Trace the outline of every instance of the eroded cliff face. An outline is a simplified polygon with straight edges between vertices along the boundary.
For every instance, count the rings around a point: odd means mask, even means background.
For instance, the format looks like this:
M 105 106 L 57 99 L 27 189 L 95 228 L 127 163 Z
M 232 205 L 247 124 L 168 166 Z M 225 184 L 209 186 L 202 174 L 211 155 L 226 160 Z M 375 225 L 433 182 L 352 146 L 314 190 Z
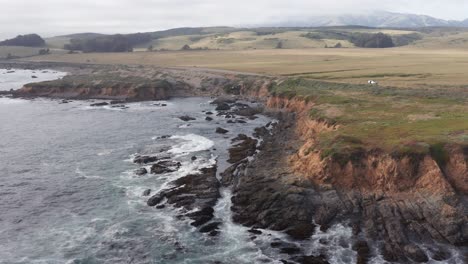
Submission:
M 378 194 L 409 193 L 420 192 L 435 195 L 451 196 L 458 193 L 466 195 L 468 188 L 468 168 L 467 163 L 468 157 L 466 147 L 452 145 L 444 147 L 449 159 L 443 164 L 438 164 L 430 154 L 406 154 L 397 155 L 374 148 L 359 151 L 355 153 L 353 158 L 346 162 L 338 161 L 332 157 L 322 159 L 321 150 L 316 148 L 318 134 L 324 132 L 340 129 L 335 125 L 330 125 L 323 121 L 311 119 L 309 113 L 314 104 L 298 99 L 288 99 L 273 97 L 267 103 L 268 107 L 296 113 L 297 119 L 295 129 L 296 133 L 304 143 L 295 154 L 290 156 L 290 165 L 295 171 L 304 175 L 318 185 L 330 184 L 343 190 L 351 190 L 369 194 Z
M 353 154 L 352 158 L 345 162 L 332 157 L 322 158 L 321 150 L 317 148 L 317 133 L 339 129 L 323 120 L 312 120 L 308 114 L 314 103 L 301 100 L 271 97 L 266 105 L 283 113 L 279 115 L 280 123 L 274 128 L 274 134 L 265 136 L 261 150 L 256 159 L 240 172 L 236 172 L 233 202 L 234 220 L 245 225 L 285 231 L 293 237 L 299 239 L 306 239 L 312 234 L 315 222 L 324 231 L 336 222 L 347 223 L 353 228 L 356 250 L 358 254 L 358 263 L 366 263 L 372 254 L 382 254 L 387 261 L 410 262 L 424 262 L 430 259 L 445 261 L 452 257 L 449 248 L 453 246 L 465 253 L 468 245 L 467 190 L 468 171 L 467 166 L 467 149 L 460 146 L 445 146 L 449 159 L 440 165 L 430 154 L 417 154 L 397 155 L 377 149 L 364 149 Z

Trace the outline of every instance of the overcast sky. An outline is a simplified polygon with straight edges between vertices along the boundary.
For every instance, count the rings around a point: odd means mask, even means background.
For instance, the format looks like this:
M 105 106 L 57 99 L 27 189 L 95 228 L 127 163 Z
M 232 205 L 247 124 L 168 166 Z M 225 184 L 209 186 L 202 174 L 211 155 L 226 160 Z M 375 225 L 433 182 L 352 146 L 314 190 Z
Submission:
M 468 0 L 318 0 L 237 0 L 233 1 L 215 0 L 0 0 L 0 38 L 14 37 L 18 34 L 37 33 L 46 36 L 83 32 L 118 33 L 143 32 L 187 26 L 215 26 L 220 25 L 235 26 L 258 25 L 285 19 L 328 14 L 338 14 L 361 13 L 373 10 L 382 10 L 407 13 L 424 14 L 440 18 L 460 20 L 468 18 Z

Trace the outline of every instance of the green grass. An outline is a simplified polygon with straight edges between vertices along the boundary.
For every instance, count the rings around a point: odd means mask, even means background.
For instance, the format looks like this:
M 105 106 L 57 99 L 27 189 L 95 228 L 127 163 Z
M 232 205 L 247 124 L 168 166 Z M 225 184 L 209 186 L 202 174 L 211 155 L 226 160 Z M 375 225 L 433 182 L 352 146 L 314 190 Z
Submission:
M 290 98 L 295 97 L 313 101 L 315 105 L 310 114 L 311 118 L 339 125 L 339 129 L 335 131 L 324 133 L 319 136 L 319 146 L 323 151 L 321 156 L 342 160 L 350 158 L 364 148 L 377 148 L 392 152 L 404 153 L 408 152 L 432 154 L 438 162 L 444 163 L 443 147 L 446 143 L 468 144 L 468 91 L 462 92 L 455 92 L 449 89 L 407 89 L 387 87 L 375 87 L 364 85 L 360 85 L 329 83 L 304 79 L 289 79 L 271 88 L 274 94 Z M 334 115 L 326 114 L 333 111 Z

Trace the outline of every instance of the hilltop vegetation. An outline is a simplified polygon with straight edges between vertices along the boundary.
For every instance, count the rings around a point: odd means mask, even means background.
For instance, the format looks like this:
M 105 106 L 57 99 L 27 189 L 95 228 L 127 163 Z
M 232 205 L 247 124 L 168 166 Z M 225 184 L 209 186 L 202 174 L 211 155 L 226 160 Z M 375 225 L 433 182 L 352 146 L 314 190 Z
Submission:
M 86 35 L 79 38 L 71 38 L 69 44 L 65 44 L 64 48 L 71 51 L 96 52 L 128 52 L 133 51 L 133 46 L 142 43 L 147 42 L 151 40 L 151 34 L 137 33 L 135 34 L 119 35 L 121 34 L 107 36 L 105 35 L 92 36 Z
M 0 42 L 0 46 L 13 46 L 34 47 L 41 47 L 45 45 L 45 40 L 38 35 L 36 34 L 30 34 L 26 35 L 18 35 L 17 37 L 10 39 L 5 40 Z
M 212 28 L 179 28 L 155 32 L 120 35 L 106 35 L 87 33 L 52 38 L 48 40 L 48 46 L 55 48 L 64 48 L 68 50 L 88 52 L 126 52 L 134 50 L 139 51 L 152 51 L 181 50 L 185 45 L 194 50 L 209 49 L 214 50 L 269 49 L 278 48 L 291 49 L 331 47 L 342 48 L 360 47 L 365 48 L 384 48 L 408 45 L 421 38 L 423 34 L 418 32 L 402 30 L 377 29 L 362 27 L 303 28 L 255 28 L 249 29 L 222 27 Z
M 320 148 L 325 150 L 324 155 L 349 151 L 356 149 L 378 147 L 388 151 L 403 152 L 408 150 L 415 151 L 428 152 L 437 146 L 451 143 L 462 144 L 468 144 L 468 91 L 461 89 L 407 89 L 387 87 L 375 87 L 364 85 L 342 84 L 324 82 L 299 78 L 290 78 L 272 87 L 270 92 L 281 97 L 292 98 L 301 98 L 315 104 L 310 116 L 315 119 L 321 120 L 330 124 L 341 126 L 338 130 L 324 133 L 320 135 Z

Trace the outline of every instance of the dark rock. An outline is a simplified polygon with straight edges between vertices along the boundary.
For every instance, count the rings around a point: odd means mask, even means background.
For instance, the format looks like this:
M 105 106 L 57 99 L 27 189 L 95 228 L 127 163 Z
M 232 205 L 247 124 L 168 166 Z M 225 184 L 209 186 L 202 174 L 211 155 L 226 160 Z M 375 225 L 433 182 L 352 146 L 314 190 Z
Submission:
M 262 231 L 255 229 L 250 229 L 247 231 L 253 234 L 258 235 L 262 234 Z
M 148 172 L 146 168 L 140 168 L 136 170 L 135 173 L 136 175 L 141 176 L 147 174 Z
M 232 98 L 226 97 L 220 97 L 216 99 L 210 103 L 214 105 L 225 104 L 232 104 L 236 102 L 236 100 Z
M 154 174 L 161 174 L 175 172 L 176 170 L 162 164 L 158 163 L 153 165 L 152 165 L 151 169 L 151 173 Z
M 142 195 L 145 196 L 149 196 L 151 193 L 151 189 L 148 189 L 144 191 Z
M 208 115 L 213 115 L 214 113 L 209 111 L 204 114 Z
M 141 164 L 146 164 L 155 162 L 159 160 L 169 159 L 168 158 L 170 157 L 165 157 L 147 156 L 136 156 L 133 161 L 134 163 Z
M 216 127 L 216 133 L 223 134 L 225 134 L 229 132 L 228 130 L 218 127 L 217 129 Z
M 219 233 L 219 231 L 215 230 L 214 230 L 209 233 L 210 234 L 208 235 L 213 237 L 218 235 Z
M 212 121 L 214 119 L 210 117 L 206 117 L 205 120 L 208 121 Z
M 212 220 L 214 211 L 212 207 L 216 205 L 216 203 L 220 196 L 219 189 L 220 185 L 218 180 L 216 177 L 216 167 L 210 167 L 201 169 L 199 174 L 191 174 L 178 179 L 170 183 L 174 187 L 169 189 L 164 190 L 154 197 L 150 204 L 155 204 L 160 203 L 162 199 L 167 198 L 167 204 L 170 204 L 177 208 L 182 208 L 187 211 L 192 211 L 198 208 L 203 208 L 203 209 L 193 212 L 181 215 L 181 217 L 188 217 L 195 221 L 191 223 L 194 226 L 201 226 Z M 210 224 L 209 224 L 202 227 L 206 234 L 216 229 Z
M 295 239 L 302 240 L 310 239 L 314 231 L 315 226 L 311 223 L 308 223 L 304 222 L 303 223 L 293 224 L 292 224 L 291 228 L 290 226 L 286 232 L 290 236 Z
M 193 161 L 197 160 L 197 157 L 196 156 L 192 156 L 191 159 Z
M 234 145 L 234 146 L 229 149 L 229 157 L 228 162 L 232 163 L 236 163 L 246 158 L 255 154 L 258 141 L 258 140 L 248 137 L 244 135 L 240 134 L 234 140 L 240 139 L 243 138 L 243 141 Z
M 33 79 L 38 78 L 38 77 L 34 75 L 30 77 L 33 78 L 35 78 Z
M 220 103 L 222 104 L 218 104 L 218 106 L 214 109 L 217 111 L 226 111 L 231 109 L 231 106 L 229 104 L 225 103 Z
M 304 256 L 298 257 L 294 259 L 295 261 L 301 264 L 329 264 L 329 263 L 324 255 L 320 255 L 318 256 Z
M 163 203 L 162 205 L 158 205 L 157 204 L 156 209 L 162 209 L 166 207 Z
M 202 233 L 207 233 L 211 232 L 215 230 L 218 230 L 220 225 L 221 225 L 221 222 L 215 222 L 207 224 L 203 226 L 198 230 Z
M 99 103 L 94 103 L 89 106 L 91 106 L 95 107 L 96 106 L 106 106 L 110 104 L 106 102 L 101 102 Z
M 293 247 L 285 247 L 280 249 L 280 252 L 284 254 L 292 255 L 297 254 L 301 252 L 301 249 L 295 246 L 291 246 Z
M 149 206 L 155 206 L 159 204 L 165 197 L 164 194 L 157 194 L 148 199 L 147 204 Z
M 236 123 L 232 120 L 228 120 L 227 123 L 231 124 Z
M 237 120 L 237 123 L 239 123 L 243 124 L 248 123 L 244 120 Z
M 407 245 L 402 249 L 404 249 L 405 255 L 410 259 L 416 262 L 421 263 L 425 263 L 429 260 L 426 254 L 425 253 L 419 246 L 415 245 Z
M 187 122 L 188 121 L 192 121 L 197 119 L 192 117 L 191 117 L 187 115 L 183 116 L 180 116 L 179 119 L 180 119 Z
M 111 105 L 125 104 L 127 102 L 123 100 L 113 100 L 111 101 L 110 102 Z
M 437 261 L 443 261 L 447 260 L 452 257 L 451 256 L 450 252 L 441 248 L 437 249 L 431 250 L 432 251 L 431 258 Z
M 353 247 L 353 250 L 357 251 L 357 260 L 356 264 L 367 264 L 370 258 L 370 249 L 366 241 L 361 240 L 357 242 L 356 242 Z

